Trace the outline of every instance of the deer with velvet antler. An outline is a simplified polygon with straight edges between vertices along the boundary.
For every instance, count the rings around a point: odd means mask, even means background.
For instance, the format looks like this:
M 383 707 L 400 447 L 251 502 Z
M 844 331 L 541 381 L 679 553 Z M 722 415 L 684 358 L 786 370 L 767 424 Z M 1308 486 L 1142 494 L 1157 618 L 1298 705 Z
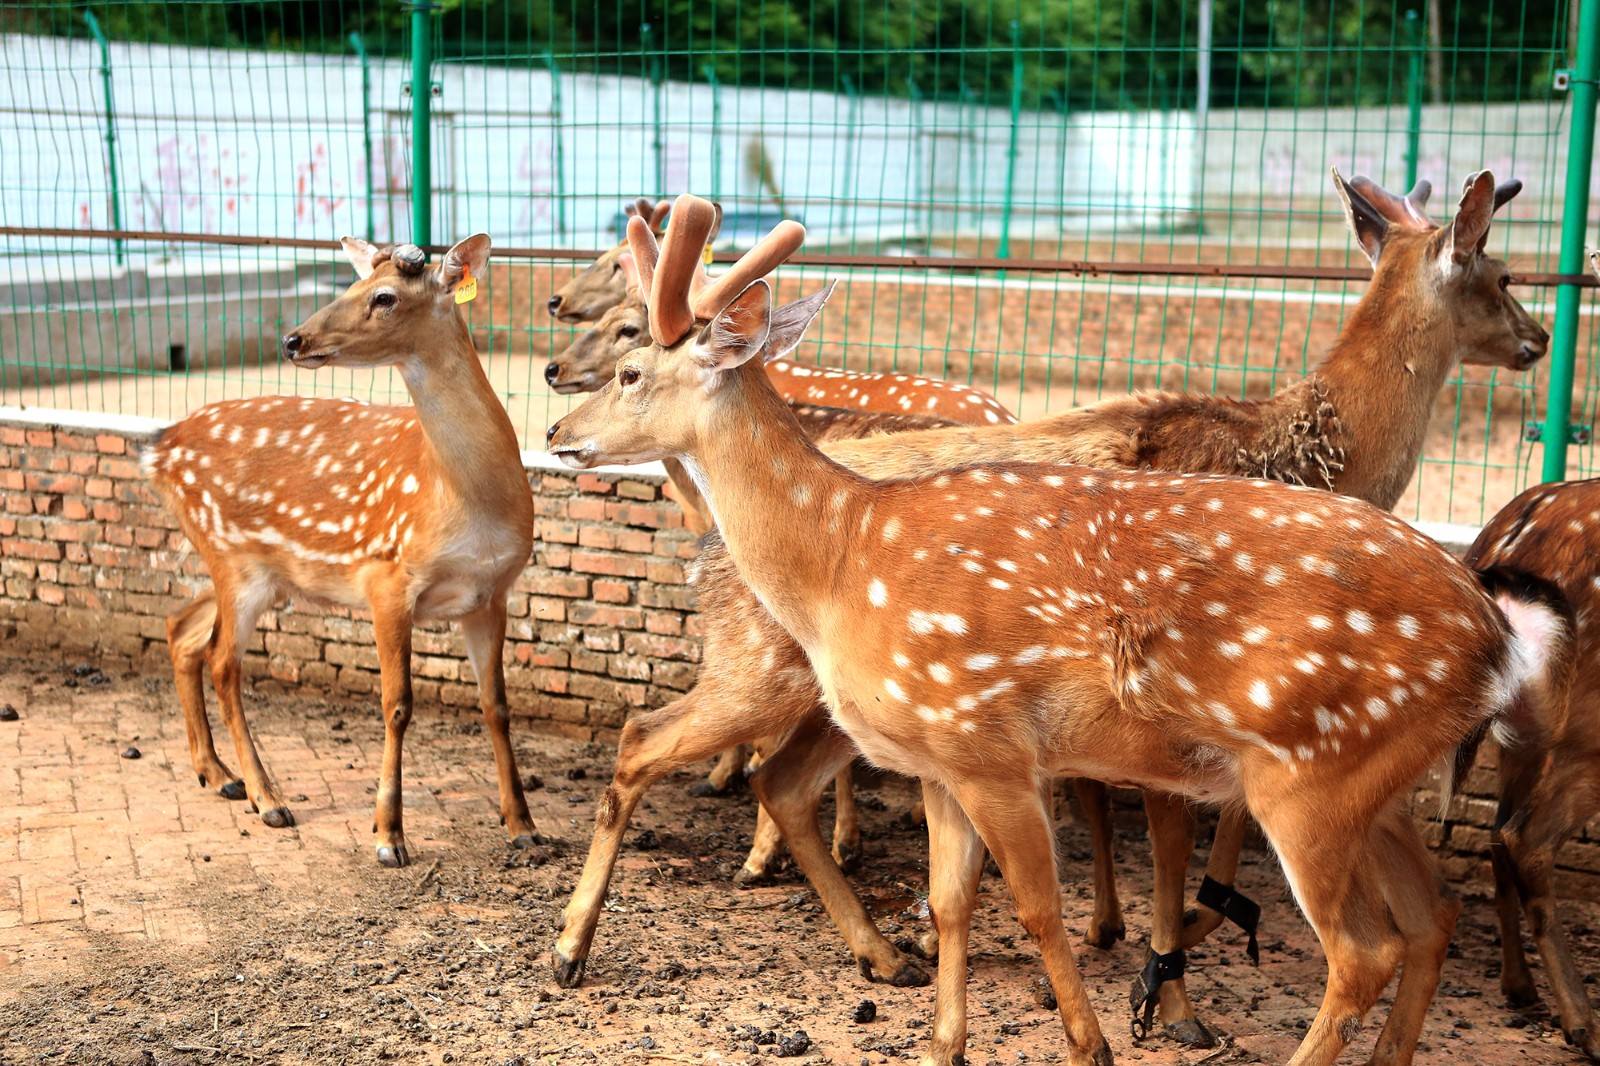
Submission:
M 1294 1063 L 1332 1062 L 1402 962 L 1397 999 L 1379 1038 L 1376 1062 L 1409 1062 L 1438 977 L 1458 906 L 1442 897 L 1421 838 L 1396 801 L 1427 767 L 1503 715 L 1526 687 L 1546 684 L 1545 640 L 1564 623 L 1543 601 L 1502 589 L 1497 600 L 1439 547 L 1371 504 L 1268 481 L 1089 469 L 1068 464 L 981 464 L 940 474 L 873 482 L 829 460 L 806 440 L 760 366 L 792 350 L 828 293 L 774 308 L 764 276 L 802 243 L 803 228 L 785 222 L 715 283 L 698 285 L 695 271 L 711 205 L 683 196 L 660 252 L 647 226 L 631 222 L 628 237 L 650 295 L 652 343 L 620 360 L 613 381 L 548 431 L 550 450 L 574 468 L 677 456 L 699 483 L 740 575 L 807 655 L 833 720 L 871 761 L 922 778 L 930 830 L 930 901 L 939 934 L 938 1004 L 928 1062 L 953 1064 L 964 1054 L 966 940 L 984 845 L 995 855 L 1027 929 L 1040 946 L 1068 1036 L 1067 1061 L 1083 1066 L 1111 1061 L 1062 928 L 1047 794 L 1053 777 L 1073 773 L 1211 801 L 1243 803 L 1262 825 L 1329 957 L 1329 989 Z

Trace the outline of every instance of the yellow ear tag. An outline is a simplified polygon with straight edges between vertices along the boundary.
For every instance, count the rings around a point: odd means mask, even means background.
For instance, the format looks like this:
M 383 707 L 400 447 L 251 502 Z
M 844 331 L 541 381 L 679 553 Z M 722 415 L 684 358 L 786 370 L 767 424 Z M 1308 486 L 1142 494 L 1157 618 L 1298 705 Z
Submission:
M 463 304 L 474 300 L 477 294 L 477 282 L 470 272 L 470 268 L 466 268 L 463 279 L 454 290 L 454 303 Z
M 703 248 L 702 259 L 703 264 L 708 266 L 713 263 L 714 255 L 712 245 L 708 244 Z

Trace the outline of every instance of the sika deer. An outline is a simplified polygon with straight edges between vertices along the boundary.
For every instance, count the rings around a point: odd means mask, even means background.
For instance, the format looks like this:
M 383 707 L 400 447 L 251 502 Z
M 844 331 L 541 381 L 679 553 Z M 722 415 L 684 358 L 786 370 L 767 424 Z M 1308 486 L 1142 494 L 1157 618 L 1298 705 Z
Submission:
M 832 368 L 812 367 L 778 359 L 765 367 L 781 395 L 791 403 L 928 416 L 965 424 L 990 425 L 1016 423 L 1016 417 L 990 395 L 971 386 L 897 372 L 864 373 Z M 551 358 L 545 369 L 546 382 L 559 394 L 593 392 L 610 380 L 617 359 L 648 341 L 648 312 L 629 255 L 621 257 L 623 275 L 629 279 L 626 298 L 604 314 L 596 326 Z
M 647 226 L 630 222 L 629 240 L 649 282 L 652 343 L 619 361 L 615 381 L 549 429 L 550 450 L 573 468 L 678 455 L 701 485 L 739 572 L 811 661 L 834 721 L 873 762 L 923 778 L 930 827 L 931 901 L 939 933 L 939 995 L 930 1062 L 954 1063 L 964 1054 L 966 936 L 984 845 L 994 854 L 1048 968 L 1076 1065 L 1111 1061 L 1062 930 L 1047 794 L 1052 778 L 1070 772 L 1213 801 L 1243 801 L 1262 825 L 1330 959 L 1329 990 L 1294 1063 L 1333 1061 L 1403 960 L 1404 974 L 1374 1060 L 1409 1062 L 1459 908 L 1441 897 L 1425 847 L 1394 801 L 1410 781 L 1545 678 L 1544 640 L 1563 623 L 1542 601 L 1499 591 L 1504 610 L 1443 549 L 1367 503 L 1267 481 L 1099 471 L 1066 465 L 996 464 L 901 480 L 871 482 L 823 457 L 803 436 L 759 364 L 792 350 L 827 293 L 774 310 L 763 275 L 801 244 L 803 228 L 785 222 L 718 281 L 691 294 L 691 277 L 711 205 L 683 196 L 659 259 Z
M 1512 737 L 1494 736 L 1499 748 L 1499 807 L 1491 849 L 1503 961 L 1500 986 L 1513 1006 L 1527 1006 L 1538 998 L 1522 947 L 1520 915 L 1526 913 L 1539 951 L 1547 968 L 1561 1026 L 1568 1040 L 1593 1060 L 1600 1060 L 1600 1032 L 1585 989 L 1585 978 L 1571 957 L 1553 883 L 1558 849 L 1600 811 L 1600 479 L 1541 485 L 1522 493 L 1487 523 L 1466 556 L 1467 565 L 1497 573 L 1509 570 L 1534 575 L 1559 588 L 1577 617 L 1568 686 L 1524 702 Z M 1471 765 L 1471 753 L 1457 762 L 1458 780 Z
M 1458 216 L 1442 231 L 1417 222 L 1425 189 L 1413 192 L 1410 208 L 1364 179 L 1337 183 L 1363 248 L 1378 259 L 1375 280 L 1327 357 L 1313 374 L 1264 402 L 1150 393 L 1117 399 L 1017 427 L 965 428 L 822 446 L 829 457 L 872 478 L 903 477 L 990 460 L 1059 461 L 1276 477 L 1307 482 L 1392 505 L 1413 469 L 1433 397 L 1458 360 L 1517 368 L 1539 357 L 1548 338 L 1504 289 L 1505 266 L 1480 251 L 1493 210 L 1516 190 L 1484 174 L 1471 179 Z M 804 861 L 823 852 L 819 838 L 796 849 L 795 833 L 815 835 L 814 814 L 825 781 L 855 753 L 836 733 L 799 723 L 814 712 L 803 685 L 760 691 L 707 647 L 701 683 L 714 676 L 716 693 L 743 692 L 736 705 L 762 702 L 767 724 L 786 722 L 831 750 L 806 752 L 805 768 L 790 775 L 785 758 L 771 760 L 754 779 L 765 810 L 784 821 L 784 836 L 865 970 L 896 974 L 906 963 L 872 928 L 846 882 L 829 863 Z M 721 716 L 711 700 L 676 702 L 625 730 L 618 756 L 618 795 L 626 812 L 649 782 L 677 767 L 690 745 L 709 754 L 741 740 L 744 725 Z M 1156 847 L 1156 908 L 1152 947 L 1164 956 L 1180 949 L 1184 866 L 1192 845 L 1192 825 L 1183 804 L 1147 795 Z M 788 640 L 748 589 L 722 590 L 739 579 L 712 543 L 703 551 L 698 585 L 707 632 L 719 625 L 775 643 Z M 568 911 L 557 953 L 570 964 L 586 959 L 610 862 L 598 844 Z M 1122 925 L 1111 871 L 1108 816 L 1091 817 L 1104 802 L 1104 789 L 1080 780 L 1096 842 L 1096 912 L 1088 937 L 1103 944 Z M 1180 979 L 1159 984 L 1159 1010 L 1171 1036 L 1195 1045 L 1213 1040 L 1195 1017 Z M 1243 823 L 1227 813 L 1220 833 L 1243 834 Z M 1213 854 L 1213 873 L 1228 849 L 1226 837 Z M 1472 252 L 1456 259 L 1457 243 Z
M 486 266 L 491 240 L 481 233 L 457 244 L 432 271 L 415 245 L 384 251 L 353 237 L 342 243 L 361 280 L 283 339 L 283 355 L 299 368 L 396 366 L 416 407 L 381 407 L 355 401 L 267 397 L 210 404 L 168 429 L 144 456 L 147 471 L 206 564 L 213 586 L 168 620 L 169 643 L 192 756 L 201 784 L 240 799 L 239 783 L 216 755 L 205 708 L 201 670 L 209 663 L 222 713 L 244 768 L 244 791 L 270 827 L 293 825 L 293 817 L 267 776 L 244 719 L 239 682 L 243 644 L 263 610 L 288 595 L 370 609 L 380 662 L 385 744 L 374 818 L 378 860 L 386 866 L 404 866 L 410 859 L 402 827 L 401 744 L 413 709 L 410 682 L 411 627 L 420 618 L 460 620 L 497 764 L 501 817 L 514 846 L 532 846 L 535 836 L 510 744 L 502 658 L 508 591 L 530 556 L 534 509 L 514 430 L 483 371 L 457 302 Z
M 595 320 L 622 301 L 626 294 L 626 282 L 618 260 L 627 251 L 626 242 L 621 242 L 556 290 L 547 303 L 548 312 L 559 321 L 573 323 Z M 624 211 L 630 220 L 635 217 L 642 218 L 658 235 L 663 231 L 671 204 L 667 199 L 653 205 L 643 197 L 625 206 Z

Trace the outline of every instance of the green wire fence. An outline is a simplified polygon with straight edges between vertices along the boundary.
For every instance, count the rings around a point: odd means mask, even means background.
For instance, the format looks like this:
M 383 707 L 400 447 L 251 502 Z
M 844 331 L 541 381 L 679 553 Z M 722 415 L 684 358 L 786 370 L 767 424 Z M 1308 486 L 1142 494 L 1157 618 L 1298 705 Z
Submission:
M 489 370 L 528 446 L 573 401 L 545 390 L 542 365 L 581 328 L 550 319 L 548 296 L 618 237 L 624 202 L 690 190 L 719 198 L 727 212 L 719 246 L 731 256 L 782 215 L 802 218 L 821 262 L 779 272 L 790 292 L 836 277 L 844 284 L 802 357 L 857 369 L 919 371 L 979 384 L 1028 417 L 1144 386 L 1261 396 L 1314 366 L 1364 287 L 1365 262 L 1351 247 L 1327 173 L 1332 164 L 1402 191 L 1420 176 L 1435 183 L 1435 216 L 1446 216 L 1467 173 L 1486 167 L 1526 188 L 1498 217 L 1490 247 L 1513 263 L 1523 302 L 1554 334 L 1551 358 L 1528 375 L 1466 368 L 1450 382 L 1401 513 L 1413 518 L 1475 524 L 1531 480 L 1600 472 L 1588 436 L 1600 394 L 1594 302 L 1583 279 L 1585 245 L 1597 242 L 1590 201 L 1600 0 L 1414 0 L 1391 4 L 1337 0 L 880 0 L 717 0 L 600 4 L 493 0 L 23 3 L 0 7 L 0 235 L 6 263 L 0 309 L 0 402 L 172 418 L 213 399 L 269 392 L 336 393 L 403 402 L 404 388 L 389 374 L 297 373 L 274 359 L 275 339 L 350 280 L 331 243 L 342 234 L 442 245 L 481 228 L 500 249 L 471 316 Z

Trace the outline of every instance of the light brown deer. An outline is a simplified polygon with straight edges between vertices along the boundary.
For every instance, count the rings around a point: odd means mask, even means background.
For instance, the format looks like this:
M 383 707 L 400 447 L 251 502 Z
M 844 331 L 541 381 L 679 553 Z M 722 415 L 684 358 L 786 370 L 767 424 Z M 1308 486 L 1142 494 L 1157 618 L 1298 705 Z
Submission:
M 1392 506 L 1415 466 L 1433 399 L 1458 360 L 1520 369 L 1541 356 L 1548 337 L 1504 289 L 1505 266 L 1480 251 L 1494 209 L 1516 190 L 1475 175 L 1455 219 L 1443 230 L 1418 222 L 1425 191 L 1414 191 L 1410 208 L 1363 179 L 1336 181 L 1363 249 L 1377 260 L 1375 280 L 1327 357 L 1312 375 L 1262 402 L 1147 392 L 1014 427 L 966 428 L 822 445 L 828 456 L 871 478 L 894 478 L 990 460 L 1058 461 L 1265 476 L 1336 489 Z M 808 752 L 805 768 L 790 775 L 779 760 L 756 776 L 765 811 L 784 818 L 789 845 L 865 969 L 877 974 L 901 973 L 906 961 L 882 942 L 836 869 L 804 858 L 824 853 L 819 838 L 796 849 L 794 833 L 815 835 L 814 814 L 824 783 L 855 754 L 843 737 L 800 721 L 813 712 L 809 687 L 796 682 L 757 693 L 737 654 L 729 662 L 708 644 L 700 684 L 712 677 L 717 698 L 685 699 L 630 723 L 619 748 L 615 789 L 625 813 L 651 780 L 738 741 L 751 724 L 721 712 L 722 700 L 741 708 L 761 702 L 763 734 L 793 727 L 831 750 Z M 1148 797 L 1156 846 L 1156 911 L 1151 944 L 1163 956 L 1180 948 L 1183 877 L 1193 835 L 1186 808 L 1168 798 Z M 749 590 L 721 588 L 737 579 L 714 543 L 703 552 L 698 584 L 708 635 L 719 624 L 756 647 L 788 641 Z M 1102 787 L 1079 781 L 1096 846 L 1096 909 L 1088 940 L 1106 947 L 1122 928 L 1110 858 L 1110 831 Z M 568 910 L 557 956 L 576 964 L 586 959 L 610 866 L 602 848 L 597 848 Z M 1170 1035 L 1192 1045 L 1210 1042 L 1178 980 L 1159 985 L 1159 1009 Z M 1243 821 L 1225 815 L 1224 827 L 1242 835 Z M 783 651 L 776 660 L 787 663 L 799 653 Z M 1457 240 L 1468 252 L 1456 260 Z
M 147 471 L 205 564 L 213 585 L 168 620 L 169 645 L 195 769 L 202 785 L 240 799 L 240 784 L 214 751 L 201 678 L 209 663 L 222 715 L 244 768 L 243 791 L 270 827 L 292 826 L 294 819 L 261 763 L 243 713 L 240 679 L 243 645 L 264 610 L 289 595 L 370 610 L 380 663 L 385 742 L 376 803 L 377 859 L 386 866 L 404 866 L 410 858 L 402 826 L 401 746 L 411 715 L 411 628 L 418 619 L 456 619 L 461 623 L 497 765 L 501 817 L 513 845 L 532 846 L 536 840 L 511 748 L 502 661 L 507 593 L 531 554 L 534 508 L 515 432 L 485 375 L 456 299 L 485 272 L 491 240 L 481 233 L 456 244 L 433 270 L 415 245 L 384 250 L 352 237 L 342 242 L 360 280 L 282 339 L 283 355 L 297 367 L 397 368 L 415 407 L 374 406 L 350 400 L 267 397 L 210 404 L 165 431 L 144 456 Z
M 1047 794 L 1054 777 L 1071 773 L 1214 801 L 1246 803 L 1272 842 L 1330 960 L 1328 993 L 1293 1063 L 1332 1062 L 1402 961 L 1404 972 L 1374 1060 L 1410 1062 L 1459 907 L 1441 898 L 1428 853 L 1395 799 L 1424 770 L 1545 678 L 1544 641 L 1563 624 L 1545 605 L 1501 592 L 1502 610 L 1455 559 L 1398 520 L 1362 502 L 1269 481 L 1102 471 L 1063 464 L 1000 464 L 874 483 L 826 459 L 803 436 L 759 364 L 792 350 L 827 293 L 774 310 L 763 275 L 801 244 L 803 228 L 786 222 L 716 282 L 691 294 L 692 270 L 712 208 L 684 196 L 658 261 L 648 226 L 630 223 L 629 240 L 649 285 L 653 343 L 620 360 L 614 381 L 549 429 L 550 450 L 573 468 L 678 455 L 699 482 L 738 570 L 812 663 L 834 721 L 874 763 L 923 778 L 930 830 L 930 900 L 939 934 L 939 995 L 929 1062 L 952 1064 L 964 1054 L 966 937 L 984 845 L 994 854 L 1048 969 L 1076 1065 L 1111 1061 L 1062 929 Z
M 968 385 L 897 372 L 864 373 L 777 360 L 765 367 L 779 392 L 787 401 L 832 407 L 929 416 L 963 424 L 988 425 L 1016 423 L 1016 417 L 988 393 Z M 648 311 L 635 283 L 629 285 L 627 298 L 603 315 L 597 325 L 551 358 L 544 371 L 547 383 L 559 394 L 594 392 L 610 379 L 617 359 L 648 341 Z M 624 276 L 631 276 L 631 257 L 622 257 Z
M 1560 847 L 1600 811 L 1600 479 L 1537 486 L 1519 495 L 1486 524 L 1465 558 L 1474 568 L 1532 575 L 1559 589 L 1576 617 L 1569 690 L 1526 701 L 1511 737 L 1495 737 L 1499 752 L 1499 806 L 1491 849 L 1502 953 L 1501 988 L 1512 1005 L 1527 1006 L 1539 998 L 1522 947 L 1520 917 L 1525 913 L 1550 981 L 1560 1022 L 1567 1039 L 1592 1060 L 1600 1060 L 1600 1033 L 1585 988 L 1585 977 L 1571 956 L 1553 882 Z M 1471 764 L 1470 752 L 1457 762 L 1456 777 L 1462 777 Z
M 626 282 L 619 261 L 627 249 L 625 240 L 606 252 L 556 290 L 547 303 L 548 312 L 559 321 L 570 323 L 594 321 L 626 298 Z M 633 203 L 625 205 L 624 211 L 628 218 L 640 217 L 658 234 L 664 230 L 671 204 L 667 199 L 654 204 L 642 196 Z

